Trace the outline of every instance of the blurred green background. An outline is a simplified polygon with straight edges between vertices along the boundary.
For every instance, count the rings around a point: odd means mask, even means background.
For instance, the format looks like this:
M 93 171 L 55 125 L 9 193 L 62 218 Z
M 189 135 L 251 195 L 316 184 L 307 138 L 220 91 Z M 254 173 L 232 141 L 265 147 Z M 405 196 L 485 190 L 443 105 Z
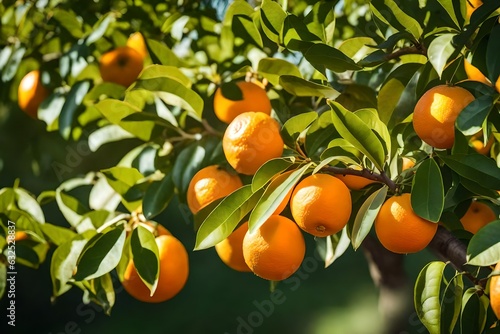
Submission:
M 372 282 L 362 250 L 354 251 L 350 249 L 327 269 L 314 256 L 314 239 L 306 234 L 307 247 L 306 259 L 299 273 L 276 287 L 280 292 L 277 305 L 272 303 L 269 283 L 249 273 L 239 273 L 228 268 L 218 258 L 213 248 L 205 251 L 190 252 L 190 276 L 184 289 L 172 300 L 159 304 L 148 304 L 137 301 L 123 291 L 115 274 L 116 303 L 110 316 L 105 315 L 97 306 L 82 304 L 82 291 L 74 288 L 51 303 L 50 255 L 38 270 L 18 266 L 16 281 L 16 328 L 8 327 L 4 315 L 0 327 L 0 333 L 229 333 L 297 333 L 325 334 L 329 333 L 370 334 L 383 333 L 381 316 L 377 308 L 378 291 Z M 57 133 L 46 133 L 42 122 L 29 118 L 14 105 L 0 104 L 0 187 L 11 187 L 18 177 L 21 186 L 38 195 L 41 191 L 55 188 L 59 183 L 53 162 L 65 163 L 68 157 L 81 157 L 65 178 L 114 165 L 135 143 L 131 141 L 105 145 L 96 152 L 91 154 L 82 149 L 84 140 L 79 143 L 65 143 Z M 195 236 L 191 222 L 185 214 L 186 210 L 175 200 L 156 220 L 165 226 L 182 241 L 188 250 L 193 250 Z M 416 255 L 407 255 L 405 264 L 412 286 L 420 269 L 433 257 L 426 251 Z M 67 226 L 56 205 L 52 203 L 43 207 L 48 222 Z M 426 331 L 414 314 L 408 314 L 407 333 L 422 333 Z M 5 297 L 0 303 L 0 309 L 5 310 L 7 306 Z M 86 153 L 73 156 L 79 149 Z

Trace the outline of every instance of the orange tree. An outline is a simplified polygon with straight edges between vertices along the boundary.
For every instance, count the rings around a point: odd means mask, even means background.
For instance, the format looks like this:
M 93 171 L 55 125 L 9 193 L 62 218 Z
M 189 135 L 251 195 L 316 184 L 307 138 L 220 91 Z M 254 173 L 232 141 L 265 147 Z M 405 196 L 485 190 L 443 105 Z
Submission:
M 500 94 L 500 30 L 498 1 L 434 0 L 393 2 L 388 0 L 302 1 L 141 1 L 128 0 L 90 3 L 63 1 L 44 5 L 39 2 L 5 1 L 1 3 L 0 62 L 3 100 L 11 114 L 23 111 L 68 142 L 86 142 L 93 153 L 112 142 L 129 141 L 132 147 L 115 166 L 72 177 L 75 163 L 50 163 L 60 182 L 54 189 L 33 195 L 22 181 L 0 191 L 1 240 L 0 293 L 6 298 L 6 274 L 14 263 L 35 268 L 45 260 L 49 249 L 55 249 L 50 259 L 54 298 L 75 287 L 109 313 L 115 301 L 110 273 L 115 270 L 129 291 L 139 291 L 141 301 L 164 301 L 181 289 L 187 273 L 182 247 L 168 231 L 159 232 L 154 221 L 176 195 L 196 234 L 195 252 L 219 245 L 222 258 L 277 284 L 294 273 L 304 256 L 303 236 L 313 235 L 326 268 L 349 247 L 365 249 L 375 282 L 381 286 L 381 298 L 398 277 L 403 254 L 430 247 L 439 259 L 424 266 L 414 285 L 414 307 L 420 320 L 430 333 L 480 333 L 496 324 L 500 315 L 495 265 L 500 259 L 499 193 L 500 187 Z M 487 206 L 475 220 L 475 235 L 463 227 L 463 216 L 475 202 Z M 63 225 L 45 222 L 44 207 L 54 201 L 68 224 Z M 190 216 L 187 203 L 189 197 L 206 201 Z M 191 182 L 197 172 L 210 166 L 217 172 Z M 182 271 L 173 283 L 161 276 L 177 272 Z M 245 223 L 245 230 L 229 240 L 231 233 Z M 161 284 L 176 284 L 173 292 Z M 353 182 L 341 183 L 347 174 Z

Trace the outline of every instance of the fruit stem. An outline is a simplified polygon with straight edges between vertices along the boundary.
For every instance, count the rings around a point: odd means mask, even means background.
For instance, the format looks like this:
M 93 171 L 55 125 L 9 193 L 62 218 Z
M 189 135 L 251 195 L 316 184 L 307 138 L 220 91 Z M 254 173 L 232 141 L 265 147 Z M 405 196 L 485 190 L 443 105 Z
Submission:
M 326 166 L 321 169 L 330 174 L 334 174 L 351 175 L 360 176 L 368 179 L 377 181 L 386 184 L 392 192 L 397 192 L 397 186 L 395 182 L 389 178 L 387 174 L 383 170 L 380 174 L 374 173 L 371 169 L 364 168 L 361 170 L 357 170 L 349 168 L 335 167 L 330 166 Z

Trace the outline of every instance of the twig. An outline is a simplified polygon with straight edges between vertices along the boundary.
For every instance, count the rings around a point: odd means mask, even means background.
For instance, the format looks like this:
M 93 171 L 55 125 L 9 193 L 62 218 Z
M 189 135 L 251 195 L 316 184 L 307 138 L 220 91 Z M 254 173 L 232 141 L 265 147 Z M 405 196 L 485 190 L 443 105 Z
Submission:
M 331 174 L 352 175 L 360 176 L 365 178 L 383 183 L 387 185 L 392 192 L 396 192 L 397 188 L 397 184 L 392 180 L 388 176 L 385 172 L 381 172 L 380 174 L 376 173 L 369 169 L 365 168 L 361 170 L 357 170 L 349 168 L 337 167 L 327 166 L 322 168 L 321 170 Z
M 383 58 L 387 61 L 394 59 L 397 59 L 404 55 L 413 54 L 418 54 L 426 56 L 427 55 L 427 51 L 424 45 L 420 44 L 417 44 L 417 45 L 406 47 L 401 48 L 395 51 L 390 54 L 388 54 Z

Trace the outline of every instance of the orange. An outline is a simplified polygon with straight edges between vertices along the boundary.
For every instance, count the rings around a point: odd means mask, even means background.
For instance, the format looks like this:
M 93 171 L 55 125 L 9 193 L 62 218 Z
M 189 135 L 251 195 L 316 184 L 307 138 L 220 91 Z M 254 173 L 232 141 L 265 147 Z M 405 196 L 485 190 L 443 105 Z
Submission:
M 466 13 L 466 17 L 470 19 L 470 18 L 472 14 L 477 8 L 483 4 L 484 3 L 480 0 L 465 0 L 466 2 L 466 8 L 467 12 Z
M 347 223 L 351 215 L 352 205 L 350 192 L 346 185 L 337 178 L 327 174 L 315 174 L 305 178 L 294 189 L 290 202 L 291 213 L 298 226 L 307 232 L 315 236 L 322 237 L 334 234 L 342 230 Z
M 434 236 L 437 230 L 438 224 L 431 222 L 420 217 L 415 214 L 411 206 L 411 198 L 409 193 L 405 193 L 399 196 L 394 196 L 388 199 L 382 206 L 375 220 L 375 230 L 379 240 L 385 248 L 393 252 L 402 254 L 413 253 L 423 250 L 430 242 Z
M 143 68 L 143 58 L 139 52 L 127 46 L 119 47 L 102 55 L 100 59 L 100 65 L 99 67 L 102 78 L 104 81 L 116 83 L 128 87 L 136 80 Z
M 49 90 L 44 87 L 41 82 L 40 77 L 40 70 L 33 70 L 25 75 L 21 80 L 18 89 L 18 104 L 21 110 L 22 110 L 30 116 L 34 118 L 37 118 L 38 109 L 43 100 L 49 96 Z
M 466 59 L 464 59 L 464 68 L 467 75 L 470 80 L 481 82 L 483 83 L 491 86 L 491 83 L 478 68 L 473 65 Z
M 222 144 L 225 156 L 229 164 L 239 173 L 248 175 L 252 175 L 266 162 L 271 159 L 279 157 L 282 155 L 284 143 L 280 134 L 280 127 L 278 122 L 265 113 L 259 112 L 246 112 L 237 116 L 229 125 L 225 131 Z
M 29 237 L 27 233 L 23 231 L 16 231 L 15 234 L 15 241 L 20 241 L 28 239 Z
M 141 279 L 136 269 L 133 261 L 130 261 L 125 271 L 122 284 L 125 290 L 136 299 L 145 302 L 156 303 L 165 301 L 172 298 L 181 291 L 187 280 L 189 272 L 188 257 L 187 251 L 181 242 L 171 235 L 162 235 L 155 239 L 158 247 L 160 264 L 159 271 L 159 276 L 157 288 L 153 296 L 150 296 L 150 291 Z
M 500 76 L 499 76 L 495 84 L 495 87 L 498 93 L 499 92 L 500 94 Z
M 143 36 L 140 32 L 136 32 L 132 34 L 131 34 L 128 39 L 125 45 L 137 51 L 141 56 L 144 60 L 147 57 L 148 53 L 147 47 Z
M 187 194 L 187 204 L 192 213 L 195 214 L 204 207 L 216 200 L 226 196 L 243 186 L 243 185 L 238 175 L 233 174 L 216 165 L 212 165 L 204 168 L 199 171 L 194 175 L 189 184 Z
M 214 111 L 218 119 L 228 124 L 232 122 L 235 117 L 245 112 L 251 111 L 260 112 L 270 115 L 272 109 L 270 101 L 265 90 L 255 83 L 243 81 L 236 82 L 236 84 L 241 91 L 242 95 L 242 100 L 231 100 L 223 95 L 221 88 L 217 89 L 214 96 Z
M 474 96 L 470 92 L 463 88 L 455 86 L 439 85 L 428 90 L 418 101 L 414 110 L 413 123 L 416 134 L 426 143 L 436 148 L 446 149 L 453 147 L 455 136 L 455 121 L 458 115 L 468 104 L 474 100 Z
M 272 215 L 258 230 L 253 233 L 246 232 L 243 242 L 243 254 L 246 263 L 253 273 L 262 278 L 275 281 L 283 280 L 291 276 L 300 267 L 305 255 L 305 243 L 302 234 L 296 224 L 291 220 L 285 217 L 277 215 Z
M 487 205 L 480 202 L 474 201 L 470 206 L 465 214 L 460 220 L 465 230 L 466 230 L 474 234 L 480 229 L 489 223 L 493 221 L 498 218 L 495 214 L 493 210 Z
M 491 277 L 490 282 L 489 289 L 490 305 L 496 317 L 500 319 L 500 276 L 496 275 Z M 495 265 L 494 271 L 500 271 L 500 262 Z
M 404 171 L 409 169 L 415 166 L 415 161 L 414 161 L 411 159 L 406 157 L 402 157 L 402 171 Z
M 216 251 L 221 260 L 228 266 L 233 269 L 237 271 L 246 272 L 250 272 L 251 270 L 245 262 L 243 255 L 243 240 L 248 230 L 248 222 L 246 222 L 232 232 L 231 235 L 219 243 L 215 247 Z
M 344 175 L 338 174 L 334 176 L 338 178 L 350 189 L 355 190 L 359 190 L 367 186 L 367 185 L 375 183 L 376 181 L 365 178 L 360 176 L 354 175 L 348 175 L 350 174 Z
M 494 138 L 492 134 L 485 146 L 483 140 L 483 134 L 482 130 L 476 134 L 472 136 L 469 142 L 472 147 L 474 148 L 477 153 L 485 155 L 489 153 L 491 148 L 492 147 L 494 142 Z

